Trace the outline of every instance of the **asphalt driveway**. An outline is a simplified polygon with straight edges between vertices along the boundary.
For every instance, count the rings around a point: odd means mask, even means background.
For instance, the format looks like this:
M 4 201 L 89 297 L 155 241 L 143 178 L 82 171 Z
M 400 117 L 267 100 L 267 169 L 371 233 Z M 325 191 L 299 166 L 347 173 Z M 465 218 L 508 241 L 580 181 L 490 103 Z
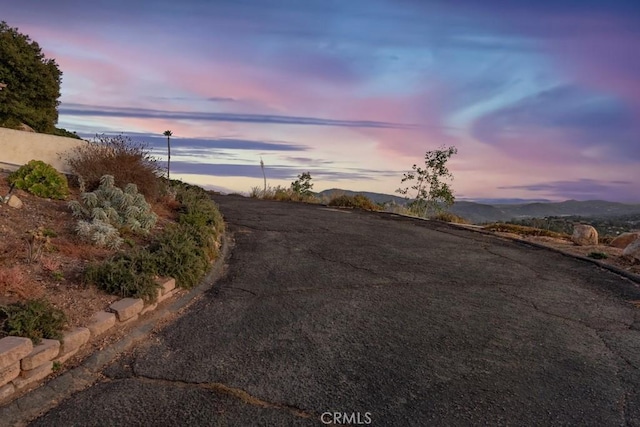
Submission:
M 216 197 L 235 241 L 225 276 L 178 320 L 105 370 L 103 380 L 65 401 L 32 424 L 46 426 L 97 425 L 322 425 L 328 421 L 338 424 L 394 426 L 455 425 L 640 425 L 640 310 L 629 301 L 640 300 L 639 285 L 592 264 L 550 251 L 438 223 L 365 212 L 336 210 L 318 206 L 260 201 L 231 196 Z

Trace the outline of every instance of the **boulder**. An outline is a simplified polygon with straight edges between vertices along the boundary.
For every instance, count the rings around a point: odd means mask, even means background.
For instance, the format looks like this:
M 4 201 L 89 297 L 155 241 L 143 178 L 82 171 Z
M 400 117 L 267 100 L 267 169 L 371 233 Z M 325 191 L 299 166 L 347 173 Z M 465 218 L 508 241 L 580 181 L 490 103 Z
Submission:
M 615 238 L 610 242 L 610 246 L 622 249 L 624 249 L 637 239 L 640 238 L 640 232 L 630 232 L 628 233 L 624 233 L 620 235 Z
M 593 227 L 589 225 L 583 224 L 578 224 L 574 226 L 573 233 L 571 239 L 574 243 L 581 246 L 592 245 L 598 245 L 598 235 L 597 230 Z
M 7 204 L 11 207 L 18 209 L 22 209 L 24 205 L 23 204 L 23 203 L 18 197 L 14 195 L 10 195 Z
M 623 251 L 623 256 L 633 259 L 636 261 L 640 261 L 640 239 L 636 239 L 636 240 L 629 244 Z

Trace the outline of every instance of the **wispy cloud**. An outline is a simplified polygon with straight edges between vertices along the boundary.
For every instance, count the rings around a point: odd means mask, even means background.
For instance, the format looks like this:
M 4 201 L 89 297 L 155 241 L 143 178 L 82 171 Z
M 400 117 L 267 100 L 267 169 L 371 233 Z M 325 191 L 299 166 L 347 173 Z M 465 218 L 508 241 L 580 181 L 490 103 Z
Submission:
M 379 179 L 381 173 L 388 176 L 399 176 L 398 171 L 381 171 L 355 168 L 344 170 L 333 170 L 326 168 L 315 168 L 307 169 L 289 166 L 290 165 L 265 165 L 266 177 L 271 180 L 288 180 L 295 179 L 297 175 L 303 172 L 309 171 L 314 180 L 372 180 Z M 262 171 L 259 163 L 253 164 L 207 163 L 200 163 L 181 161 L 171 162 L 171 171 L 178 174 L 195 174 L 216 176 L 223 177 L 238 177 L 263 178 Z
M 307 125 L 316 126 L 329 126 L 363 128 L 385 128 L 398 129 L 415 128 L 416 125 L 363 120 L 344 120 L 280 115 L 246 114 L 232 113 L 171 111 L 142 108 L 114 107 L 104 107 L 79 104 L 67 103 L 59 108 L 60 114 L 72 116 L 114 117 L 177 120 L 234 122 L 268 124 Z

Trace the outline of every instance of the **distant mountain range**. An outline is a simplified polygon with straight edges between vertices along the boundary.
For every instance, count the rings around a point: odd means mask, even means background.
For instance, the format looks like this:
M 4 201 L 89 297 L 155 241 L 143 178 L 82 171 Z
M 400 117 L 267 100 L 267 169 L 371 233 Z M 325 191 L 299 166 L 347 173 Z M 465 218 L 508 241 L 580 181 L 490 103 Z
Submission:
M 495 203 L 482 203 L 467 201 L 457 201 L 449 211 L 474 223 L 502 221 L 525 218 L 539 218 L 551 216 L 613 217 L 615 216 L 640 214 L 640 204 L 628 204 L 598 200 L 584 201 L 569 200 L 564 202 L 532 201 L 526 202 L 522 199 L 487 199 Z M 319 195 L 345 194 L 352 196 L 356 194 L 361 194 L 366 196 L 376 203 L 393 202 L 400 205 L 406 204 L 407 200 L 401 197 L 385 194 L 369 192 L 358 192 L 336 189 L 321 191 Z

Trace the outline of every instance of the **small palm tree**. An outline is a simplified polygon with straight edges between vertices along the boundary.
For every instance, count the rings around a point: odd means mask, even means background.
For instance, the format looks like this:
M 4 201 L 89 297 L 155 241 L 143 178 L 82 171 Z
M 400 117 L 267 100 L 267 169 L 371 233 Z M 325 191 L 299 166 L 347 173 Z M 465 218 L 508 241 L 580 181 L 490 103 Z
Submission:
M 264 179 L 264 183 L 263 198 L 266 194 L 266 186 L 267 188 L 266 180 L 266 176 L 264 167 L 264 163 L 262 157 L 260 159 L 260 164 L 262 171 Z
M 170 159 L 171 155 L 170 144 L 170 137 L 172 136 L 172 132 L 171 130 L 167 130 L 162 134 L 167 137 L 168 154 L 167 173 L 167 179 L 170 180 Z

